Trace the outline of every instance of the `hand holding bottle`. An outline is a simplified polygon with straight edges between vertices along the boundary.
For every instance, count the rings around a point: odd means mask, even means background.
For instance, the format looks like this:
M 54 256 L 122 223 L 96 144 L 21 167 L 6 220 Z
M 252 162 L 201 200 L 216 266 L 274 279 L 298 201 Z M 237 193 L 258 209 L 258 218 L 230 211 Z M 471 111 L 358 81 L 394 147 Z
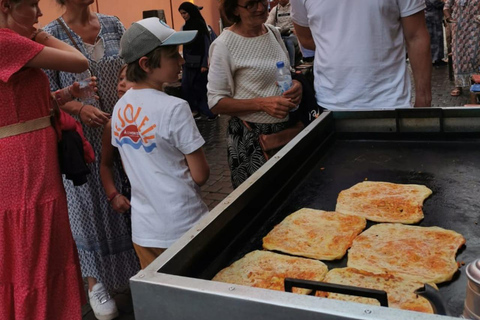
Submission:
M 290 71 L 285 65 L 284 61 L 280 61 L 276 63 L 277 70 L 276 68 L 276 76 L 277 84 L 279 87 L 282 94 L 285 98 L 289 98 L 292 99 L 288 95 L 293 93 L 289 89 L 292 88 L 293 83 Z M 290 112 L 296 111 L 298 108 L 298 104 L 295 105 L 297 106 L 291 109 L 290 108 Z M 292 97 L 297 95 L 293 94 Z
M 71 91 L 72 95 L 76 98 L 83 99 L 92 97 L 92 93 L 93 91 L 93 96 L 97 101 L 99 97 L 95 94 L 98 90 L 97 85 L 97 78 L 93 76 L 93 77 L 88 78 L 78 82 L 77 81 L 72 84 Z M 87 83 L 87 85 L 84 84 Z
M 92 76 L 89 70 L 87 70 L 84 72 L 76 75 L 76 82 L 78 82 L 78 87 L 80 95 L 79 99 L 82 104 L 78 112 L 78 115 L 83 123 L 90 127 L 97 127 L 102 126 L 106 124 L 110 118 L 110 114 L 102 111 L 95 106 L 95 101 L 99 98 L 95 94 L 96 90 L 96 78 Z M 91 85 L 94 83 L 95 85 Z
M 92 105 L 95 103 L 96 97 L 94 88 L 96 87 L 96 78 L 92 76 L 88 69 L 81 73 L 75 75 L 75 80 L 78 84 L 78 89 L 79 97 L 78 95 L 79 100 L 83 103 Z M 94 78 L 95 84 L 93 87 L 91 84 Z
M 292 111 L 297 110 L 301 102 L 303 93 L 303 88 L 301 82 L 297 81 L 298 80 L 293 80 L 292 82 L 292 86 L 287 91 L 283 93 L 283 97 L 287 98 L 288 99 L 293 103 L 296 105 L 295 109 L 290 111 Z

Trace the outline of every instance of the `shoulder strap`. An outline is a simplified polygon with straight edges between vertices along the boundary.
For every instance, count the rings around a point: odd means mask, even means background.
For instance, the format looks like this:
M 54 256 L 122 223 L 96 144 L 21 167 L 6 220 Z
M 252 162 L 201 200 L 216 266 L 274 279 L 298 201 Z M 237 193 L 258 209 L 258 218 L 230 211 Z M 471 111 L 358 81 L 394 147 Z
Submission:
M 277 40 L 280 44 L 283 43 L 283 39 L 282 41 L 281 36 L 277 35 L 276 31 L 277 32 L 278 32 L 274 26 L 267 24 L 264 25 L 270 30 L 268 31 L 271 31 Z
M 265 25 L 273 34 L 276 39 L 280 45 L 282 49 L 286 55 L 286 56 L 288 60 L 289 55 L 284 43 L 284 42 L 275 27 L 271 26 L 272 25 L 265 24 Z
M 276 8 L 275 19 L 275 26 L 277 24 L 278 20 L 278 5 L 274 8 Z
M 67 35 L 76 49 L 80 52 L 82 52 L 79 47 L 75 40 L 74 40 L 72 35 L 68 28 L 67 27 L 60 18 L 57 18 L 56 20 L 60 25 Z M 94 76 L 94 74 L 89 66 L 88 70 L 90 71 L 91 76 Z M 98 99 L 100 106 L 102 103 L 100 97 L 99 100 Z M 99 95 L 98 93 L 95 94 Z
M 81 52 L 81 51 L 78 46 L 71 33 L 68 29 L 67 27 L 60 18 L 57 18 L 56 20 L 60 25 L 63 29 L 77 50 Z

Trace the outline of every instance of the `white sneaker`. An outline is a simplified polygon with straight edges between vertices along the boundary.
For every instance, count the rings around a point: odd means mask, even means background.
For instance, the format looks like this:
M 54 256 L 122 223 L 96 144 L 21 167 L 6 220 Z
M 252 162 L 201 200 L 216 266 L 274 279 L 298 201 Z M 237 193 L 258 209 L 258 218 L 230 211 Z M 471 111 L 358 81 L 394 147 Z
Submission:
M 98 320 L 111 320 L 118 317 L 118 311 L 114 300 L 110 296 L 106 289 L 102 283 L 96 283 L 93 287 L 89 294 L 90 306 L 94 312 L 95 316 Z

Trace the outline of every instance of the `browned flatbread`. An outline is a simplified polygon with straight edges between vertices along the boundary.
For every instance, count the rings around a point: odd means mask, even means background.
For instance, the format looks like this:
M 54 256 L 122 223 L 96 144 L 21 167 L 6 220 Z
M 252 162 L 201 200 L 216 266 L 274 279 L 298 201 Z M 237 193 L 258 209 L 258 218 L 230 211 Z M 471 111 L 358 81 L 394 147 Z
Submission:
M 258 250 L 247 254 L 241 259 L 219 272 L 212 280 L 216 281 L 275 290 L 284 291 L 284 278 L 290 278 L 318 281 L 322 281 L 328 270 L 327 266 L 322 262 L 315 260 L 289 256 L 265 251 Z M 292 292 L 304 294 L 308 294 L 310 290 L 294 288 Z
M 415 290 L 423 287 L 424 283 L 396 275 L 384 273 L 377 274 L 352 268 L 338 268 L 329 271 L 322 282 L 338 284 L 357 287 L 387 291 L 388 303 L 389 307 L 407 310 L 429 313 L 434 313 L 431 304 L 424 298 L 415 294 Z M 368 304 L 381 305 L 376 299 L 341 294 L 322 292 L 317 292 L 317 296 L 340 300 Z
M 349 251 L 347 266 L 358 269 L 378 273 L 386 272 L 416 279 L 424 283 L 439 283 L 450 280 L 458 268 L 455 258 L 457 250 L 465 243 L 465 238 L 459 233 L 437 227 L 428 227 L 410 226 L 399 224 L 379 224 L 371 227 L 356 237 Z
M 408 224 L 416 223 L 423 219 L 423 210 L 422 212 L 423 201 L 431 195 L 432 191 L 425 186 L 412 184 L 396 184 L 384 182 L 377 182 L 365 181 L 355 185 L 349 189 L 341 191 L 337 200 L 336 211 L 342 213 L 361 216 L 369 220 L 379 222 L 396 222 Z
M 332 212 L 303 208 L 288 216 L 269 233 L 263 239 L 263 248 L 270 250 L 274 250 L 300 256 L 323 260 L 332 260 L 342 258 L 352 243 L 353 239 L 366 227 L 366 219 L 356 216 L 340 214 L 336 212 Z

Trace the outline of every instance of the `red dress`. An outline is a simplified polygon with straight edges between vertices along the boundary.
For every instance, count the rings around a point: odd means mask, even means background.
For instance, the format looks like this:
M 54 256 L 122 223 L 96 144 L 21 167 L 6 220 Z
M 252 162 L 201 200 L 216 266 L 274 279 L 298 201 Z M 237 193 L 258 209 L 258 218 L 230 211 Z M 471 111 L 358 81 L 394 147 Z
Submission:
M 57 152 L 56 133 L 52 127 L 0 139 L 0 320 L 26 319 L 81 319 L 81 307 L 85 300 L 77 253 L 71 232 L 68 217 L 66 199 L 59 168 Z M 0 127 L 47 116 L 50 108 L 49 84 L 46 76 L 42 70 L 23 66 L 42 50 L 43 46 L 24 37 L 8 29 L 0 29 Z

